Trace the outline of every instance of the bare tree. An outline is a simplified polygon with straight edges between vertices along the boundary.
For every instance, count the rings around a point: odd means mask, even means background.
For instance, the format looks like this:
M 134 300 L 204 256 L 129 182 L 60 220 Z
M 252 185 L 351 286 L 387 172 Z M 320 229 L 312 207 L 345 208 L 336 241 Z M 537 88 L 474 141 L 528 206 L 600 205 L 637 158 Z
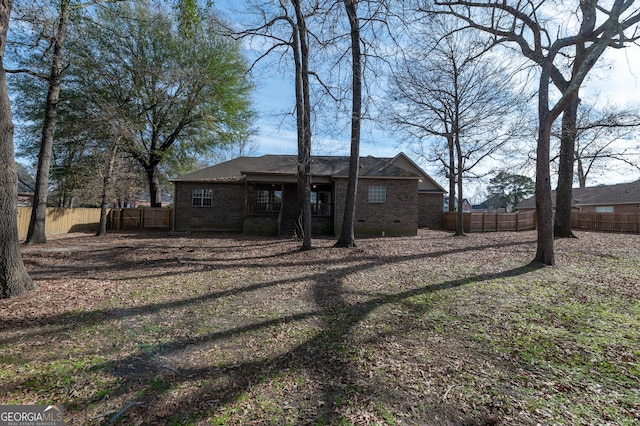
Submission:
M 314 54 L 309 56 L 313 61 L 306 73 L 312 78 L 309 93 L 314 95 L 313 106 L 304 111 L 304 94 L 296 103 L 297 125 L 300 141 L 306 130 L 304 120 L 300 121 L 299 113 L 308 111 L 316 118 L 321 113 L 322 101 L 329 98 L 333 110 L 337 111 L 332 124 L 336 128 L 336 122 L 342 122 L 343 102 L 347 99 L 351 100 L 348 111 L 351 134 L 349 179 L 341 233 L 337 245 L 351 246 L 355 244 L 354 230 L 361 124 L 364 117 L 363 93 L 366 89 L 364 74 L 367 57 L 379 56 L 373 54 L 380 36 L 374 28 L 383 30 L 389 37 L 379 44 L 387 48 L 389 43 L 393 44 L 392 25 L 388 19 L 391 2 L 366 0 L 333 2 L 309 2 L 302 7 L 308 43 L 312 44 Z M 259 56 L 258 60 L 268 57 L 283 57 L 283 52 L 289 52 L 296 41 L 296 28 L 302 21 L 296 17 L 297 21 L 292 20 L 295 14 L 287 11 L 288 1 L 254 3 L 255 15 L 260 17 L 260 23 L 240 33 L 244 36 L 255 36 L 266 48 L 264 53 Z M 294 30 L 283 30 L 278 24 L 283 22 Z M 363 40 L 363 30 L 370 39 Z M 286 66 L 284 61 L 279 61 L 278 66 Z M 368 68 L 375 75 L 375 66 Z M 343 72 L 348 63 L 349 71 Z
M 630 143 L 640 127 L 640 112 L 632 108 L 619 109 L 611 106 L 596 109 L 594 104 L 586 105 L 582 103 L 578 113 L 575 143 L 575 167 L 576 179 L 580 188 L 585 188 L 590 175 L 612 170 L 610 164 L 615 163 L 640 171 L 640 145 Z
M 579 101 L 577 90 L 571 97 L 562 115 L 562 127 L 560 142 L 560 148 L 558 170 L 558 180 L 556 192 L 556 208 L 553 233 L 555 238 L 575 238 L 572 229 L 571 223 L 572 195 L 574 160 L 576 133 L 576 124 Z M 576 57 L 574 68 L 576 68 L 578 61 Z
M 309 48 L 306 18 L 301 5 L 301 0 L 291 0 L 295 13 L 295 21 L 290 21 L 292 32 L 292 46 L 295 68 L 296 114 L 297 120 L 298 142 L 298 161 L 297 168 L 298 192 L 298 211 L 300 212 L 301 222 L 302 243 L 301 250 L 310 250 L 312 246 L 312 219 L 310 199 L 311 187 L 311 111 L 309 75 Z
M 578 87 L 568 100 L 562 115 L 562 129 L 560 141 L 560 149 L 558 173 L 558 183 L 556 193 L 556 209 L 554 225 L 554 237 L 559 238 L 575 237 L 572 231 L 571 222 L 573 174 L 574 170 L 574 159 L 578 108 L 580 103 Z M 595 9 L 598 1 L 590 1 L 580 1 L 579 7 L 583 18 L 580 23 L 579 34 L 588 34 L 594 30 L 596 24 L 595 17 Z M 571 79 L 578 73 L 588 55 L 586 47 L 586 40 L 576 40 L 575 47 L 575 53 L 571 70 Z M 564 87 L 562 81 L 557 83 L 561 92 Z
M 362 108 L 362 61 L 360 25 L 357 9 L 358 0 L 343 0 L 345 11 L 348 17 L 350 30 L 352 67 L 352 83 L 351 87 L 352 95 L 351 128 L 351 136 L 349 170 L 349 177 L 347 187 L 343 220 L 340 237 L 336 243 L 337 247 L 354 247 L 356 243 L 354 233 L 358 178 L 359 172 L 359 157 L 361 128 Z
M 7 32 L 12 5 L 12 0 L 0 0 L 0 298 L 14 297 L 37 288 L 27 273 L 21 258 L 18 243 L 17 212 L 17 173 L 14 155 L 12 116 L 4 68 L 4 56 Z
M 340 236 L 335 246 L 352 247 L 356 245 L 354 229 L 355 225 L 356 203 L 359 168 L 359 157 L 363 122 L 370 118 L 370 112 L 375 106 L 378 96 L 374 95 L 376 83 L 381 81 L 390 62 L 389 58 L 394 55 L 399 43 L 396 37 L 403 31 L 398 31 L 402 22 L 401 16 L 404 11 L 404 2 L 398 2 L 375 0 L 342 0 L 345 13 L 337 12 L 333 15 L 342 19 L 346 15 L 349 26 L 343 31 L 339 24 L 335 24 L 334 35 L 330 40 L 337 52 L 329 72 L 330 79 L 334 81 L 335 92 L 331 99 L 337 102 L 339 112 L 342 112 L 343 101 L 347 99 L 351 101 L 348 108 L 348 114 L 350 125 L 350 149 L 349 176 L 345 198 L 345 208 Z M 343 66 L 349 64 L 349 71 L 343 73 Z M 348 76 L 348 81 L 342 80 L 341 75 Z
M 597 0 L 580 3 L 581 15 L 573 14 L 570 5 L 567 13 L 574 20 L 562 18 L 553 19 L 550 12 L 559 17 L 560 11 L 558 2 L 539 1 L 518 3 L 514 5 L 505 2 L 445 1 L 436 0 L 436 9 L 426 6 L 421 10 L 455 16 L 469 27 L 493 35 L 496 43 L 515 45 L 525 57 L 537 64 L 540 72 L 538 86 L 538 130 L 536 156 L 536 215 L 538 228 L 537 251 L 533 261 L 552 266 L 555 262 L 550 173 L 550 145 L 552 124 L 574 99 L 576 94 L 588 74 L 607 47 L 622 47 L 628 42 L 635 39 L 637 35 L 625 33 L 640 22 L 640 15 L 632 0 L 615 0 L 605 6 L 598 4 Z M 567 54 L 573 54 L 577 45 L 584 43 L 585 48 L 580 60 L 567 77 L 562 72 L 562 65 Z M 551 96 L 550 81 L 560 90 L 559 98 Z M 578 25 L 573 25 L 577 19 Z
M 391 108 L 391 115 L 388 119 L 393 129 L 407 133 L 407 140 L 427 161 L 439 161 L 449 181 L 449 211 L 453 211 L 455 206 L 454 199 L 457 193 L 457 206 L 463 206 L 463 181 L 475 172 L 480 165 L 498 153 L 505 143 L 516 138 L 521 122 L 518 118 L 520 99 L 513 91 L 513 84 L 507 69 L 488 54 L 490 40 L 482 41 L 475 35 L 455 31 L 445 18 L 429 20 L 429 33 L 421 26 L 416 30 L 418 37 L 411 45 L 413 49 L 405 52 L 405 58 L 394 72 L 390 94 L 395 100 L 395 108 Z M 463 209 L 459 207 L 456 235 L 464 235 L 463 222 Z M 421 34 L 430 34 L 430 38 L 424 39 Z
M 310 78 L 314 77 L 317 82 L 321 79 L 311 63 L 312 40 L 317 42 L 318 38 L 308 23 L 327 12 L 320 2 L 311 3 L 298 0 L 289 1 L 277 1 L 255 3 L 249 12 L 258 17 L 259 21 L 236 33 L 239 37 L 246 38 L 263 46 L 264 52 L 259 55 L 253 65 L 268 58 L 280 57 L 279 64 L 286 68 L 290 61 L 283 59 L 287 53 L 291 52 L 294 68 L 295 96 L 295 113 L 298 148 L 297 171 L 297 197 L 299 217 L 295 232 L 302 238 L 301 250 L 308 250 L 312 248 L 311 178 L 312 116 L 312 87 Z

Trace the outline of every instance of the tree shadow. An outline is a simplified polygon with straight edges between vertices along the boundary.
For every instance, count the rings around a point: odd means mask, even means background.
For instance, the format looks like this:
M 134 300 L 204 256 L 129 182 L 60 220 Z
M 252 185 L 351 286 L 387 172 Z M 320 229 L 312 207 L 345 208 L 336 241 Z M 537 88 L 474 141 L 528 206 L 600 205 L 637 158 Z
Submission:
M 277 325 L 293 323 L 316 317 L 322 324 L 320 330 L 312 337 L 284 353 L 261 359 L 211 367 L 189 368 L 177 368 L 173 381 L 190 380 L 194 378 L 206 378 L 209 383 L 226 383 L 200 389 L 196 395 L 190 394 L 183 397 L 175 408 L 172 419 L 194 419 L 194 401 L 216 399 L 213 411 L 237 400 L 257 383 L 276 378 L 279 374 L 291 371 L 302 371 L 322 384 L 316 403 L 311 403 L 313 421 L 319 424 L 335 424 L 340 422 L 341 416 L 339 408 L 343 400 L 354 397 L 360 373 L 349 358 L 352 331 L 375 310 L 385 305 L 396 304 L 416 296 L 457 288 L 491 279 L 513 277 L 531 272 L 535 268 L 524 266 L 497 274 L 485 274 L 426 286 L 407 291 L 379 296 L 355 305 L 346 303 L 341 294 L 336 276 L 315 276 L 314 297 L 318 310 L 266 321 L 207 335 L 194 339 L 180 339 L 148 349 L 152 356 L 138 353 L 100 367 L 109 369 L 115 375 L 123 378 L 121 391 L 126 391 L 131 385 L 131 379 L 141 372 L 157 374 L 159 368 L 153 359 L 216 343 L 222 339 L 255 331 L 261 331 Z M 430 407 L 440 412 L 441 422 L 433 424 L 486 424 L 485 420 L 464 413 L 458 408 L 436 400 L 428 402 Z M 162 404 L 162 395 L 158 395 L 135 409 L 153 423 L 168 420 L 163 417 L 148 417 L 154 410 L 154 406 Z M 393 395 L 395 391 L 386 384 L 376 381 L 369 385 L 378 394 Z M 198 412 L 196 418 L 205 419 L 210 416 L 211 412 Z M 401 329 L 384 333 L 402 334 Z
M 339 407 L 342 400 L 354 397 L 361 373 L 348 355 L 355 330 L 375 310 L 385 306 L 407 302 L 413 297 L 448 290 L 489 280 L 519 276 L 537 269 L 537 265 L 527 265 L 493 274 L 483 274 L 431 284 L 393 293 L 367 295 L 367 300 L 354 303 L 347 300 L 341 284 L 346 277 L 382 265 L 422 259 L 436 258 L 447 255 L 530 243 L 518 243 L 490 244 L 479 247 L 457 248 L 429 253 L 388 256 L 365 256 L 361 265 L 337 266 L 328 259 L 320 263 L 325 267 L 332 266 L 331 270 L 294 277 L 266 281 L 227 290 L 215 291 L 166 303 L 153 303 L 142 306 L 96 310 L 89 316 L 84 313 L 71 313 L 40 318 L 37 323 L 60 327 L 51 333 L 65 332 L 72 333 L 78 328 L 91 326 L 115 318 L 121 319 L 150 314 L 162 314 L 169 310 L 202 304 L 222 298 L 280 286 L 303 280 L 313 282 L 311 295 L 315 308 L 307 311 L 251 323 L 194 337 L 184 336 L 140 348 L 132 353 L 93 367 L 96 371 L 106 371 L 118 378 L 118 383 L 109 389 L 110 398 L 128 395 L 132 389 L 145 387 L 159 377 L 166 378 L 174 387 L 180 384 L 205 379 L 206 384 L 194 392 L 181 396 L 169 412 L 161 409 L 166 391 L 159 391 L 139 398 L 142 404 L 134 406 L 121 416 L 121 420 L 144 418 L 148 424 L 205 420 L 226 405 L 235 401 L 257 384 L 291 371 L 301 371 L 321 384 L 314 401 L 301 402 L 306 413 L 302 422 L 312 421 L 321 424 L 340 423 Z M 282 353 L 255 359 L 196 367 L 182 367 L 169 364 L 161 360 L 181 356 L 184 352 L 213 345 L 230 338 L 314 319 L 319 324 L 315 333 Z M 486 424 L 485 420 L 469 416 L 441 401 L 429 401 L 430 407 L 441 413 L 439 424 Z M 376 394 L 394 395 L 394 390 L 387 384 L 373 379 L 368 386 L 379 389 Z M 311 265 L 302 254 L 299 259 L 282 262 L 281 267 L 302 267 Z M 391 330 L 380 331 L 378 335 L 405 333 L 401 324 Z M 206 266 L 206 260 L 190 258 L 198 266 L 190 269 L 197 272 Z M 238 266 L 235 261 L 216 264 L 219 269 L 232 269 Z M 79 407 L 95 404 L 95 400 L 83 400 L 74 402 Z M 204 401 L 214 401 L 204 408 Z M 263 258 L 275 258 L 272 254 Z M 19 384 L 7 384 L 2 388 Z M 34 329 L 34 334 L 42 332 Z
M 99 248 L 94 250 L 81 250 L 86 260 L 80 265 L 65 265 L 64 261 L 69 257 L 60 258 L 60 266 L 41 265 L 36 261 L 27 262 L 29 273 L 35 279 L 54 279 L 63 274 L 72 273 L 83 278 L 113 281 L 124 281 L 132 279 L 158 278 L 182 275 L 210 270 L 234 270 L 245 263 L 245 259 L 256 260 L 276 260 L 288 254 L 297 254 L 298 259 L 277 262 L 277 267 L 284 268 L 315 266 L 335 266 L 331 258 L 323 261 L 305 259 L 304 253 L 300 253 L 296 248 L 282 250 L 275 254 L 234 259 L 222 262 L 209 259 L 184 257 L 180 263 L 173 257 L 166 259 L 151 259 L 138 262 L 127 260 L 127 255 L 114 255 L 110 249 Z M 89 319 L 84 312 L 75 312 L 52 315 L 33 316 L 23 321 L 15 320 L 10 324 L 0 324 L 0 331 L 10 328 L 28 328 L 33 325 L 64 325 L 74 328 L 74 324 L 91 325 L 117 317 L 125 317 L 158 312 L 164 309 L 172 309 L 272 287 L 304 280 L 318 280 L 318 274 L 308 275 L 256 283 L 228 290 L 218 290 L 197 296 L 185 298 L 171 302 L 154 303 L 141 306 L 93 310 Z M 414 260 L 431 259 L 468 252 L 529 245 L 529 241 L 487 244 L 481 246 L 456 248 L 431 252 L 406 255 L 377 255 L 359 256 L 357 260 L 366 261 L 358 267 L 347 266 L 326 275 L 338 275 L 339 280 L 349 274 L 379 266 Z M 130 272 L 134 275 L 112 278 L 105 278 L 110 272 Z M 110 263 L 97 265 L 86 258 L 101 259 L 109 259 Z M 257 262 L 251 268 L 272 268 L 273 264 Z M 151 273 L 160 266 L 172 268 L 171 272 Z M 332 248 L 332 250 L 350 250 L 352 249 Z M 0 344 L 7 343 L 7 340 L 0 340 Z

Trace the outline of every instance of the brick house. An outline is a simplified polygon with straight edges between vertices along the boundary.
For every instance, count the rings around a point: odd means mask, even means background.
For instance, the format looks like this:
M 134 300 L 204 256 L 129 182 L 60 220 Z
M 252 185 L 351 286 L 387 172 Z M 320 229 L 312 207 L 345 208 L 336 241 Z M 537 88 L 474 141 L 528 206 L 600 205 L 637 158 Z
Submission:
M 232 231 L 255 234 L 291 236 L 299 216 L 297 209 L 297 155 L 266 155 L 259 157 L 242 157 L 172 179 L 175 185 L 174 203 L 175 207 L 174 226 L 175 231 Z M 404 154 L 391 158 L 362 157 L 360 161 L 355 233 L 359 235 L 416 235 L 418 227 L 440 228 L 442 224 L 442 206 L 445 190 Z M 312 156 L 311 172 L 312 229 L 315 234 L 338 235 L 341 230 L 348 177 L 349 157 L 329 156 Z
M 636 213 L 640 212 L 640 180 L 634 182 L 609 185 L 601 185 L 593 187 L 579 188 L 573 188 L 572 193 L 572 208 L 583 213 Z M 517 207 L 519 211 L 535 210 L 535 195 L 520 202 Z M 556 196 L 556 192 L 552 190 L 552 204 L 555 212 Z

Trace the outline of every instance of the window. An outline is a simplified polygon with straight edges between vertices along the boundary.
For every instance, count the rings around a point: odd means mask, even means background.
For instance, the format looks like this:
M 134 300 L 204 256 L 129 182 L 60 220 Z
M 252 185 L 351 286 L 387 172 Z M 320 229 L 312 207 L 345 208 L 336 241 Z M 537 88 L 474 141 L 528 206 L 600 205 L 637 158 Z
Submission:
M 266 189 L 258 189 L 257 192 L 256 206 L 254 211 L 259 214 L 267 214 L 276 213 L 280 211 L 282 204 L 282 190 Z
M 269 203 L 270 199 L 270 191 L 268 190 L 258 190 L 257 197 L 257 203 L 266 205 Z
M 596 206 L 595 208 L 595 212 L 598 213 L 614 213 L 614 206 Z
M 192 207 L 211 207 L 212 205 L 213 193 L 213 189 L 192 189 Z
M 386 203 L 386 186 L 369 186 L 368 189 L 368 203 Z

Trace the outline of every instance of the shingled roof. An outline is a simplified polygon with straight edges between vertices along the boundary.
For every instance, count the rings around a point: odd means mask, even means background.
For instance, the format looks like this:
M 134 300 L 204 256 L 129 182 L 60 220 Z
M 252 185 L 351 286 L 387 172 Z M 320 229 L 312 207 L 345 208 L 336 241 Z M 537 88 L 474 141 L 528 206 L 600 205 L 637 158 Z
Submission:
M 171 180 L 179 182 L 208 182 L 241 181 L 248 174 L 297 175 L 297 155 L 265 155 L 260 157 L 241 157 L 187 174 L 178 177 Z M 420 179 L 419 175 L 392 164 L 386 159 L 369 156 L 360 158 L 360 164 L 359 177 L 377 177 L 415 179 Z M 349 157 L 343 156 L 311 156 L 311 172 L 312 176 L 337 177 L 347 177 L 349 169 Z
M 572 194 L 572 205 L 576 207 L 591 205 L 604 205 L 627 204 L 640 204 L 640 180 L 634 182 L 609 185 L 601 185 L 593 187 L 581 188 L 574 188 Z M 535 208 L 535 196 L 522 200 L 518 205 L 518 209 L 530 209 Z M 556 191 L 552 191 L 552 200 L 553 206 L 555 209 Z
M 18 163 L 17 166 L 18 188 L 18 195 L 33 195 L 35 192 L 35 180 L 28 172 L 26 168 L 22 165 Z

